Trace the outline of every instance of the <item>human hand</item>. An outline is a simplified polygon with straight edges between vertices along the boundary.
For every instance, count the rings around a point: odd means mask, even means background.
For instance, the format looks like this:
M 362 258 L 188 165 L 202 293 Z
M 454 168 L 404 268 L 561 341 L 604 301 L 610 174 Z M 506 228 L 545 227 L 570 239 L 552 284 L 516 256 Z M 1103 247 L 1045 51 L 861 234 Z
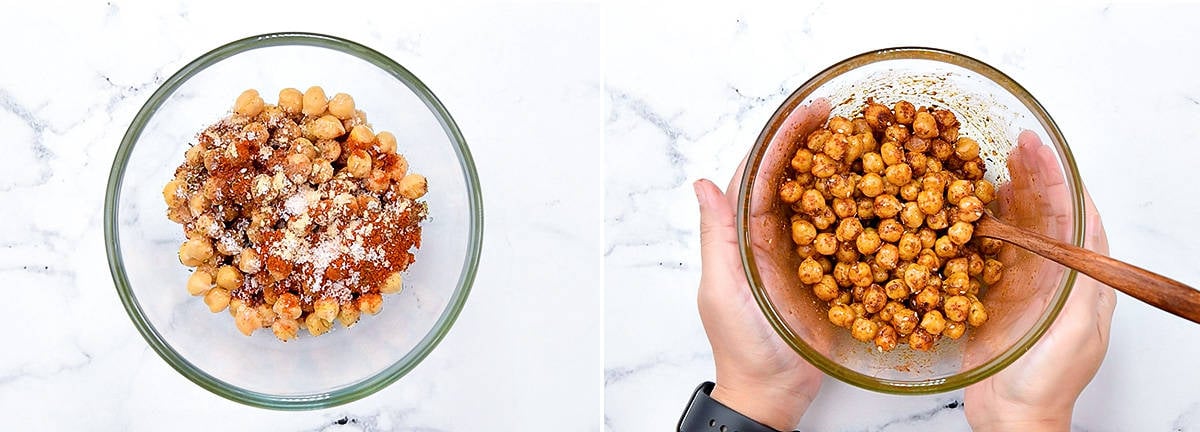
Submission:
M 742 265 L 734 222 L 733 196 L 726 196 L 710 180 L 698 180 L 694 185 L 701 212 L 702 275 L 698 298 L 700 316 L 712 347 L 716 371 L 716 385 L 711 394 L 714 399 L 746 416 L 777 430 L 791 430 L 798 422 L 819 389 L 822 374 L 787 346 L 769 325 L 752 296 Z
M 1068 299 L 1058 317 L 1041 339 L 1019 359 L 1002 371 L 966 389 L 964 403 L 967 420 L 975 431 L 1035 430 L 1069 430 L 1074 403 L 1083 389 L 1095 375 L 1105 355 L 1109 340 L 1110 325 L 1116 302 L 1114 290 L 1080 273 Z M 1018 147 L 1008 159 L 1014 187 L 1038 185 L 1048 206 L 1042 218 L 1057 220 L 1064 230 L 1069 225 L 1071 207 L 1068 190 L 1052 149 L 1043 145 L 1034 133 L 1024 132 L 1018 139 Z M 1085 248 L 1104 254 L 1108 254 L 1108 245 L 1099 214 L 1085 190 Z

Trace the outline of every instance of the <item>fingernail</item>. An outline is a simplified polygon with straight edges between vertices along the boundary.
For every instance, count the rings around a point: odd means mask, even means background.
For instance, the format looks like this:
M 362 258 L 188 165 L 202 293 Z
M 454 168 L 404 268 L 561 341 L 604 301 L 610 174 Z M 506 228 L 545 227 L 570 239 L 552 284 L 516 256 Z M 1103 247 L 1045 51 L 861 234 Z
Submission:
M 702 205 L 707 202 L 707 188 L 705 188 L 703 184 L 704 180 L 700 179 L 693 182 L 693 186 L 698 202 Z

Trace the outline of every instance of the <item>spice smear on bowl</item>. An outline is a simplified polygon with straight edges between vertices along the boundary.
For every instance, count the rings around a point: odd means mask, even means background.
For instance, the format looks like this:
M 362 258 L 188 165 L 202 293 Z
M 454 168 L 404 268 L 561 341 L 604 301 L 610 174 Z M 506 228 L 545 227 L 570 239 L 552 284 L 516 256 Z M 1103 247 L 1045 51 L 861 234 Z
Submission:
M 305 92 L 290 88 L 280 91 L 277 105 L 266 105 L 256 90 L 247 90 L 237 97 L 232 114 L 205 129 L 185 154 L 185 160 L 163 190 L 168 219 L 181 224 L 188 239 L 179 249 L 180 262 L 195 269 L 186 284 L 190 294 L 201 297 L 213 313 L 228 309 L 241 333 L 248 335 L 261 328 L 270 328 L 281 341 L 293 340 L 301 327 L 316 337 L 329 331 L 335 320 L 347 328 L 355 324 L 362 313 L 377 314 L 382 309 L 382 294 L 396 294 L 403 288 L 402 274 L 414 260 L 413 251 L 421 245 L 421 224 L 427 216 L 427 204 L 420 200 L 427 192 L 426 178 L 408 171 L 408 162 L 397 150 L 396 136 L 388 132 L 373 133 L 363 111 L 355 109 L 354 99 L 342 92 L 328 99 L 321 87 L 311 87 Z
M 974 226 L 996 194 L 996 186 L 983 178 L 986 170 L 977 141 L 959 135 L 959 121 L 950 110 L 919 107 L 902 100 L 891 108 L 870 100 L 858 118 L 832 117 L 825 126 L 810 133 L 795 153 L 779 189 L 779 199 L 791 209 L 790 230 L 801 262 L 797 270 L 800 283 L 828 305 L 827 316 L 833 324 L 848 329 L 856 340 L 875 344 L 878 350 L 890 351 L 903 344 L 920 351 L 930 351 L 941 337 L 961 338 L 969 326 L 982 326 L 988 319 L 987 310 L 979 299 L 980 290 L 1000 280 L 1004 265 L 996 259 L 1003 244 L 1000 240 L 972 237 Z

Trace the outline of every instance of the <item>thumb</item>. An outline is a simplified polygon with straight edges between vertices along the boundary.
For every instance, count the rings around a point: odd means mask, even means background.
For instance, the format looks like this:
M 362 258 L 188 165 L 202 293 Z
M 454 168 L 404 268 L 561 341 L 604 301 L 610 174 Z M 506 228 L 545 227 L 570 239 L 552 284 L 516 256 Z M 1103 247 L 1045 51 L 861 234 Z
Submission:
M 694 182 L 694 187 L 700 207 L 700 230 L 702 263 L 704 268 L 726 265 L 732 251 L 736 255 L 737 236 L 734 224 L 734 212 L 728 201 L 718 187 L 706 178 Z

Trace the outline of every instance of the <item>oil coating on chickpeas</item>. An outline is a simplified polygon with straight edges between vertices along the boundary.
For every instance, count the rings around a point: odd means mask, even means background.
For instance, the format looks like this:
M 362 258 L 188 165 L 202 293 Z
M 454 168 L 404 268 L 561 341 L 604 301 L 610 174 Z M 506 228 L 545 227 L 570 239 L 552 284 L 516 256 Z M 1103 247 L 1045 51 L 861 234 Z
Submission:
M 880 351 L 891 351 L 901 344 L 920 351 L 932 350 L 942 336 L 957 340 L 965 334 L 967 327 L 985 325 L 989 313 L 979 298 L 980 290 L 1001 280 L 1004 266 L 998 258 L 1002 243 L 993 239 L 973 238 L 974 224 L 996 198 L 996 186 L 984 179 L 985 169 L 979 142 L 960 133 L 960 122 L 950 110 L 916 106 L 906 100 L 887 105 L 870 100 L 858 118 L 832 117 L 825 126 L 808 134 L 789 161 L 790 170 L 780 184 L 779 199 L 793 212 L 789 227 L 797 255 L 803 260 L 797 269 L 798 280 L 819 299 L 827 304 L 830 323 L 848 329 L 853 338 L 874 344 Z M 206 253 L 200 244 L 181 248 L 180 257 L 196 261 Z

